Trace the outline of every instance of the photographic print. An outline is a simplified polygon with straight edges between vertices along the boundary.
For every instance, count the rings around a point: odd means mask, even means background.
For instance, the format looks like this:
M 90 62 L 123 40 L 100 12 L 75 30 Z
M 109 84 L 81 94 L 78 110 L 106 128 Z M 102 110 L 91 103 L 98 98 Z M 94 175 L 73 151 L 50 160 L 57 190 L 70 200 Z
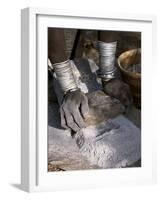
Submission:
M 21 25 L 21 63 L 22 67 L 21 74 L 21 130 L 22 134 L 21 141 L 21 186 L 24 191 L 52 191 L 66 189 L 82 189 L 134 184 L 134 185 L 152 183 L 156 182 L 155 154 L 155 121 L 152 104 L 154 93 L 151 73 L 152 65 L 155 69 L 156 42 L 155 37 L 156 20 L 154 16 L 145 15 L 117 14 L 106 12 L 67 11 L 39 8 L 26 8 L 22 10 Z M 148 95 L 150 90 L 153 95 Z
M 48 49 L 48 102 L 48 172 L 52 172 L 78 170 L 102 169 L 141 167 L 141 71 L 141 32 L 102 30 L 94 30 L 48 27 L 47 31 Z

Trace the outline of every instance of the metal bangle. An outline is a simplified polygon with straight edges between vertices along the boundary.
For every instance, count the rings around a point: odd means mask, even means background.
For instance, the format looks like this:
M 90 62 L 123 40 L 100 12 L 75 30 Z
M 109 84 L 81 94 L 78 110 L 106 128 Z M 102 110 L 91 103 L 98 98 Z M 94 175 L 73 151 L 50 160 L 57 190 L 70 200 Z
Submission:
M 56 79 L 57 78 L 62 89 L 64 93 L 68 92 L 69 91 L 73 90 L 73 91 L 78 89 L 77 84 L 76 84 L 72 69 L 70 60 L 66 60 L 66 61 L 60 63 L 56 63 L 52 65 L 56 75 Z
M 115 64 L 115 57 L 117 42 L 106 43 L 101 41 L 98 41 L 99 58 L 99 62 L 100 68 L 98 72 L 98 76 L 103 79 L 108 79 L 106 80 L 110 79 L 115 78 L 115 73 L 116 69 Z

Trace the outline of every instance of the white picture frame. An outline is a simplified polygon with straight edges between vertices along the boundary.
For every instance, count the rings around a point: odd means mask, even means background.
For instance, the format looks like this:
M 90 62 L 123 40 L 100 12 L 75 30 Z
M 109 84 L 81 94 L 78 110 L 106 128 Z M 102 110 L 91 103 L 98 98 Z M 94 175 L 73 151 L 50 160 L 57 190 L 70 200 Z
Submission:
M 22 10 L 21 23 L 21 43 L 22 47 L 21 62 L 22 69 L 21 74 L 21 122 L 21 186 L 23 190 L 31 192 L 36 191 L 50 191 L 66 189 L 103 187 L 120 185 L 153 184 L 156 182 L 156 167 L 155 136 L 152 125 L 154 121 L 153 117 L 151 116 L 152 102 L 149 96 L 149 91 L 152 86 L 149 81 L 151 78 L 151 67 L 153 62 L 153 71 L 155 67 L 156 37 L 156 21 L 155 16 L 125 14 L 98 12 L 91 12 L 75 10 L 76 11 L 47 9 L 41 8 L 26 8 Z M 142 168 L 115 169 L 97 170 L 88 170 L 64 172 L 59 172 L 49 173 L 47 170 L 47 98 L 47 69 L 45 68 L 47 59 L 47 26 L 70 28 L 77 28 L 105 30 L 110 27 L 110 30 L 142 31 L 142 71 L 143 75 L 142 82 Z

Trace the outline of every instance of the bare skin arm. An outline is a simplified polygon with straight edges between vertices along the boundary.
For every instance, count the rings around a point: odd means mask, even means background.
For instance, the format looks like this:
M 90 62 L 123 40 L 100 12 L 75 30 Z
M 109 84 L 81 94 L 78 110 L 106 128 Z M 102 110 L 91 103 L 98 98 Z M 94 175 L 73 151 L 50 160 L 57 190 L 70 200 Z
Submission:
M 64 30 L 59 28 L 49 28 L 48 31 L 48 56 L 52 64 L 60 62 L 63 62 L 67 60 L 67 56 L 65 50 L 65 43 Z
M 99 31 L 98 34 L 98 40 L 100 40 L 100 41 L 108 43 L 117 41 L 118 39 L 118 33 L 115 31 Z
M 76 132 L 81 128 L 85 127 L 84 119 L 86 114 L 88 113 L 88 100 L 84 93 L 83 93 L 78 89 L 79 90 L 71 91 L 67 92 L 60 107 L 61 120 L 61 124 L 63 128 L 69 128 Z M 59 28 L 49 28 L 48 31 L 48 56 L 52 64 L 56 63 L 60 63 L 65 61 L 68 59 L 65 50 L 65 43 L 64 30 Z
M 104 92 L 107 94 L 120 100 L 122 104 L 126 107 L 128 107 L 132 102 L 132 97 L 129 86 L 127 84 L 120 80 L 118 80 L 115 78 L 108 81 L 106 81 L 102 80 L 103 88 Z M 98 40 L 99 40 L 103 42 L 109 43 L 114 42 L 118 40 L 118 33 L 115 31 L 99 31 L 98 36 Z

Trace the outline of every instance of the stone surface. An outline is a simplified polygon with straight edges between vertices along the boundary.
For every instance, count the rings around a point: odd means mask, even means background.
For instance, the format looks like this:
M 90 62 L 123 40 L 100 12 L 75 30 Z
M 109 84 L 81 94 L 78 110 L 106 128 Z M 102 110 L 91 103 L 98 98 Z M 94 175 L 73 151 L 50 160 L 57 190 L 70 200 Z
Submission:
M 140 130 L 134 125 L 141 126 L 140 113 L 135 109 L 131 109 L 125 114 L 134 124 L 122 116 L 118 118 L 116 117 L 123 113 L 124 109 L 118 100 L 111 98 L 100 91 L 101 86 L 97 79 L 93 65 L 89 65 L 88 61 L 84 59 L 76 60 L 75 62 L 82 77 L 83 82 L 86 83 L 89 93 L 88 95 L 90 110 L 89 116 L 86 122 L 88 126 L 80 135 L 83 134 L 86 143 L 83 146 L 77 145 L 77 137 L 71 137 L 71 130 L 63 130 L 60 125 L 60 116 L 58 103 L 54 102 L 50 102 L 48 106 L 48 145 L 48 158 L 49 170 L 51 171 L 69 170 L 86 169 L 109 168 L 129 166 L 140 158 L 140 147 L 141 145 Z M 59 86 L 56 80 L 54 80 L 55 91 L 60 103 L 62 99 L 62 95 L 60 91 Z M 110 123 L 111 119 L 113 123 Z
M 70 130 L 65 130 L 61 128 L 60 123 L 60 119 L 59 108 L 58 104 L 54 103 L 50 103 L 48 109 L 48 122 L 49 126 L 48 131 L 48 162 L 50 167 L 49 170 L 51 171 L 55 169 L 55 171 L 68 170 L 90 169 L 122 167 L 129 166 L 140 158 L 141 139 L 140 130 L 131 122 L 126 118 L 122 116 L 116 117 L 113 119 L 107 115 L 107 120 L 101 118 L 103 122 L 96 120 L 98 116 L 97 114 L 94 118 L 94 124 L 92 118 L 92 123 L 85 129 L 81 129 L 81 134 L 83 134 L 85 141 L 79 150 L 79 145 L 76 144 L 76 138 L 71 137 L 71 133 Z M 92 103 L 99 109 L 99 104 L 96 105 L 96 100 Z M 117 116 L 121 110 L 120 110 L 116 110 L 118 111 Z M 107 102 L 102 102 L 102 104 Z M 128 114 L 130 117 L 130 112 Z
M 112 168 L 125 167 L 130 165 L 140 159 L 141 155 L 141 136 L 140 129 L 133 124 L 126 118 L 121 115 L 112 119 L 109 119 L 97 125 L 92 126 L 88 126 L 87 128 L 81 130 L 81 134 L 83 134 L 85 142 L 81 148 L 80 147 L 81 154 L 85 156 L 91 164 L 96 165 L 102 168 Z
M 49 126 L 48 131 L 48 163 L 58 169 L 65 170 L 77 170 L 82 169 L 99 168 L 90 164 L 85 157 L 81 154 L 77 145 L 76 144 L 75 140 L 71 137 L 70 132 L 71 131 L 64 131 L 64 130 Z
M 87 118 L 85 120 L 87 126 L 91 125 L 95 125 L 106 120 L 113 118 L 124 112 L 124 106 L 117 100 L 107 95 L 102 91 L 99 90 L 88 94 L 87 93 L 89 108 L 89 114 Z

